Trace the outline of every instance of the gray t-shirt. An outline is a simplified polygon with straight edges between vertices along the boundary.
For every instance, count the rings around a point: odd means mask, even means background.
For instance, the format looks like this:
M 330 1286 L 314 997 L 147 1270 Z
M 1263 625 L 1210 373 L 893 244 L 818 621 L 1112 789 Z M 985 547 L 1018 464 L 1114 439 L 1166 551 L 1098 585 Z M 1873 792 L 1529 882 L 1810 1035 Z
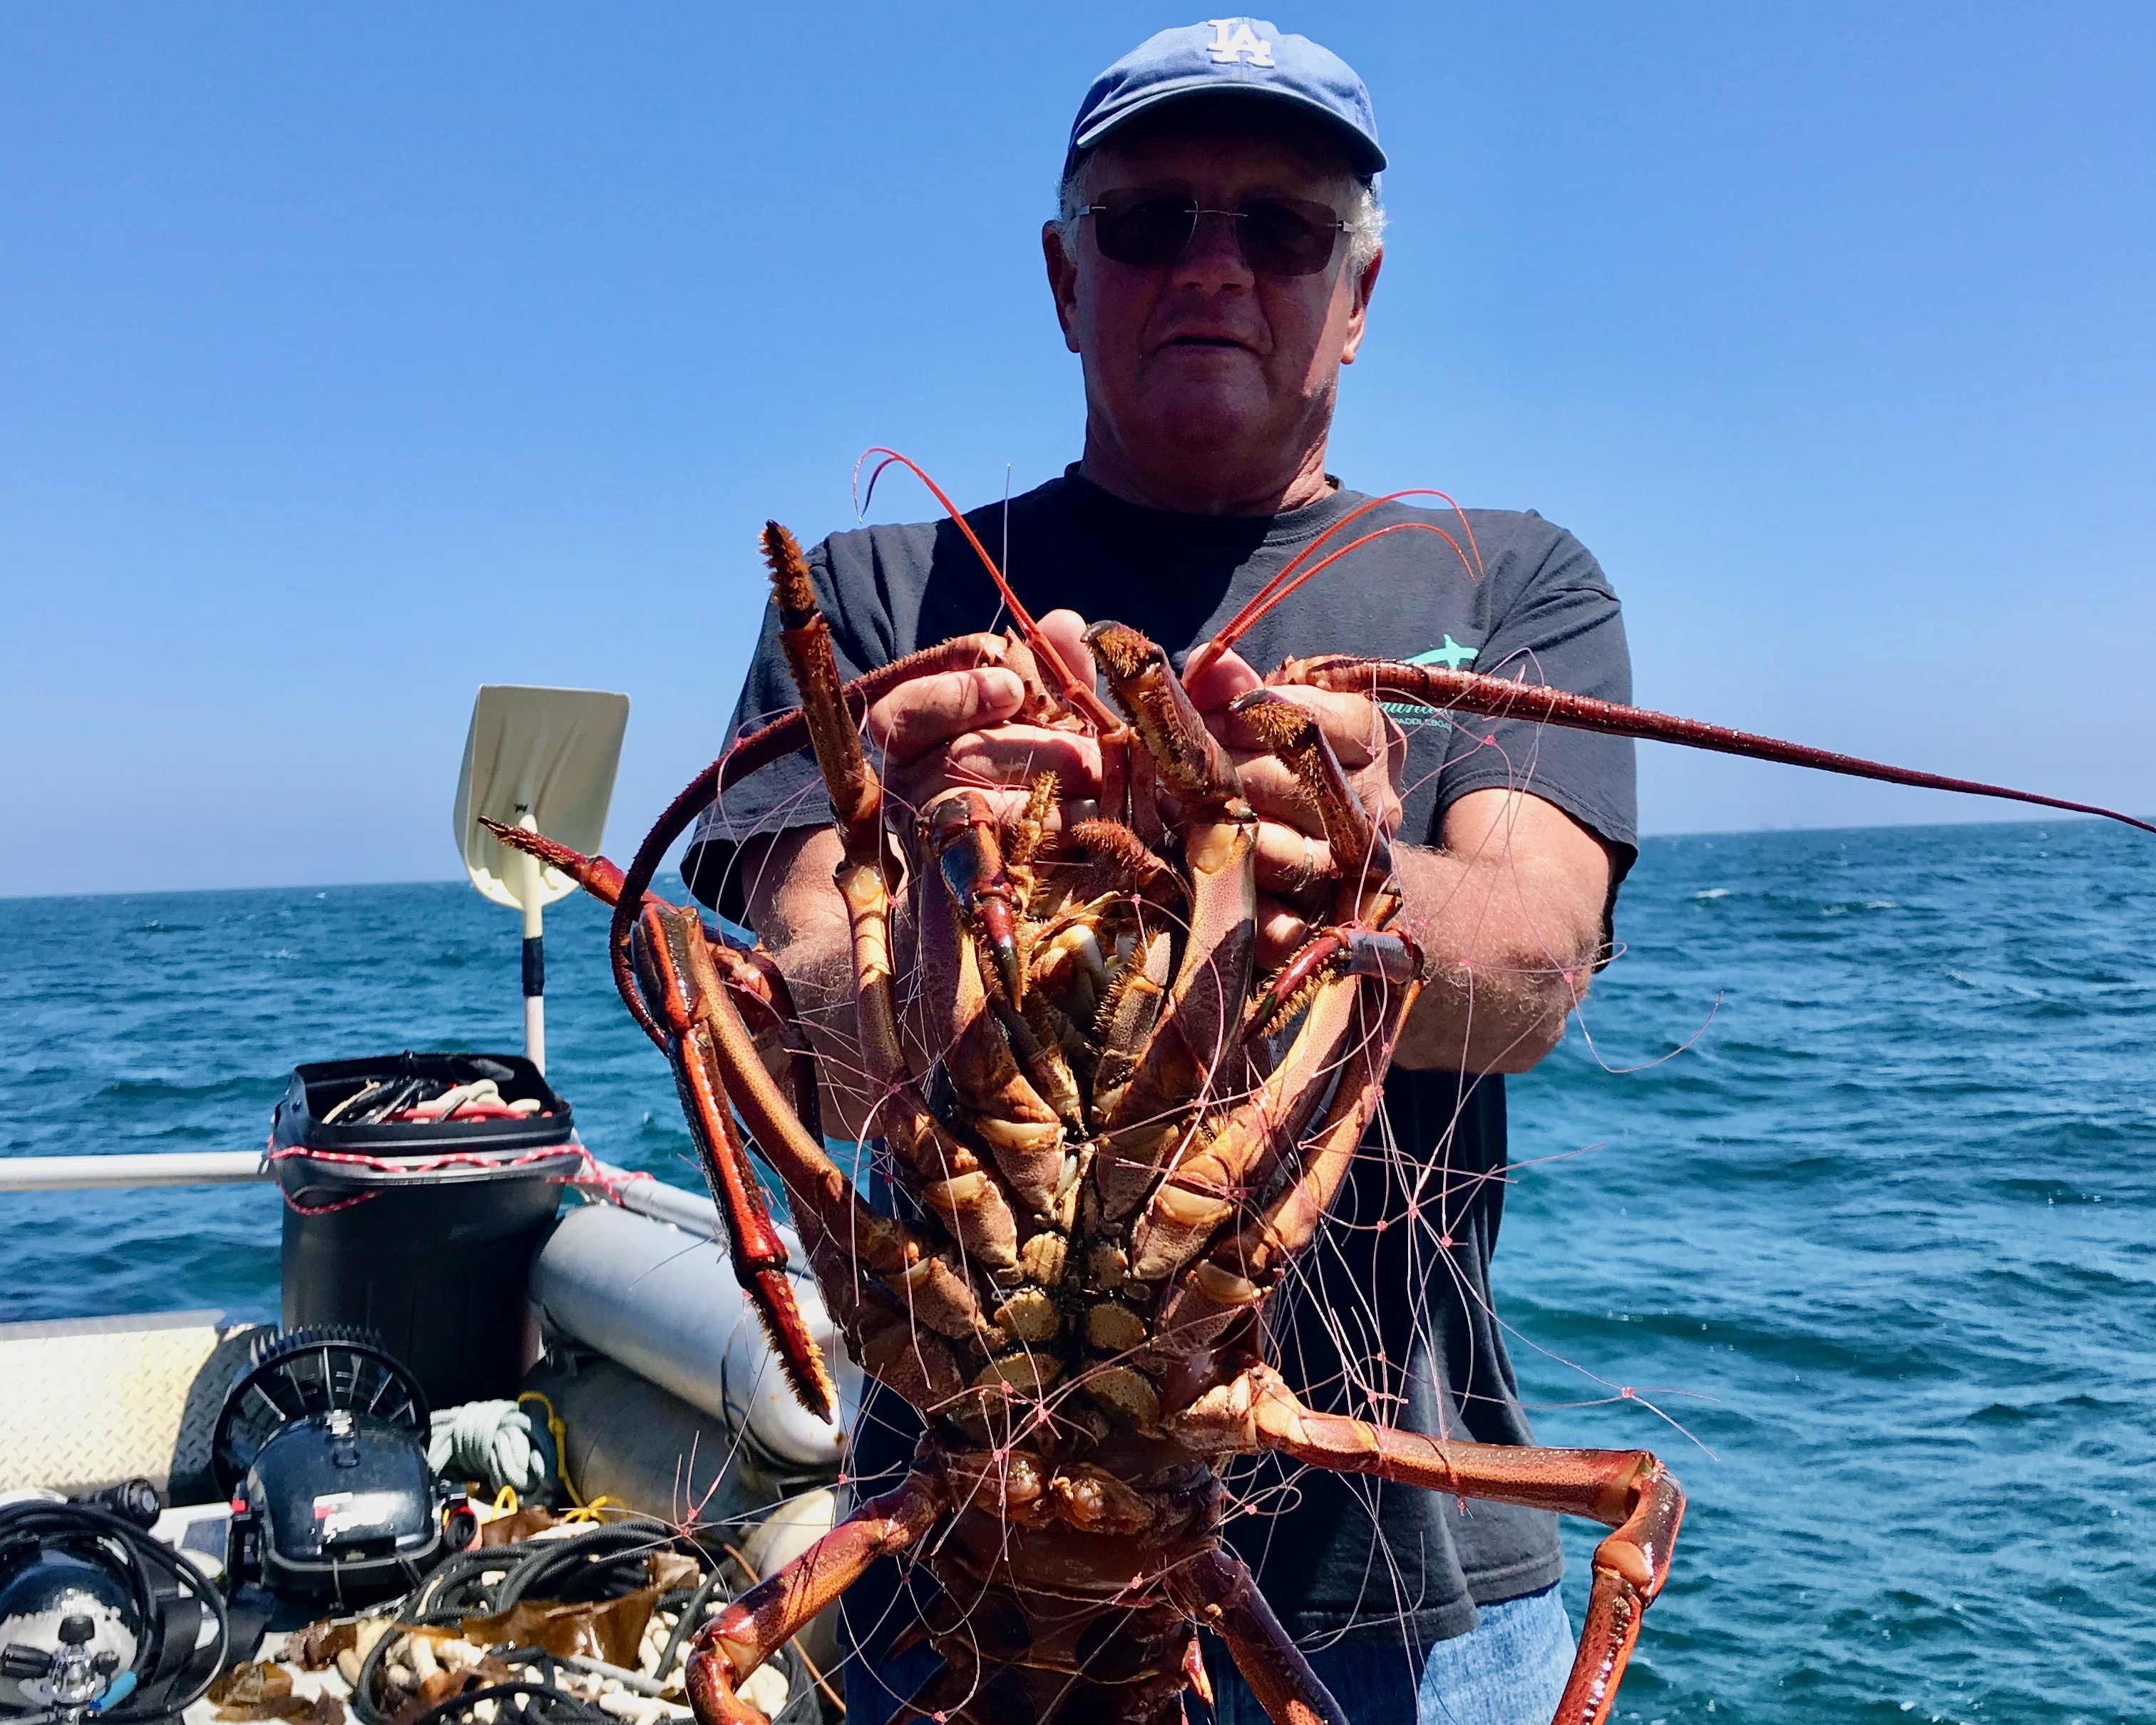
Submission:
M 1506 1137 L 1502 1080 L 1394 1070 L 1387 1081 L 1387 1111 L 1346 1183 L 1325 1230 L 1270 1307 L 1273 1358 L 1312 1404 L 1430 1432 L 1510 1445 L 1532 1442 L 1491 1302 L 1487 1271 L 1502 1214 Z M 1240 650 L 1263 670 L 1285 656 L 1335 653 L 1429 660 L 1620 701 L 1630 699 L 1629 662 L 1618 602 L 1594 560 L 1573 536 L 1531 512 L 1426 511 L 1390 503 L 1342 530 L 1325 552 L 1395 521 L 1429 523 L 1447 531 L 1398 531 L 1362 547 L 1300 588 L 1245 636 Z M 1291 1634 L 1427 1644 L 1473 1628 L 1476 1606 L 1539 1590 L 1562 1574 L 1563 1558 L 1550 1515 L 1283 1466 L 1270 1457 L 1230 1475 L 1242 1514 L 1229 1532 Z M 1270 518 L 1192 516 L 1133 506 L 1078 477 L 1075 470 L 1008 504 L 1008 575 L 1035 616 L 1058 607 L 1139 628 L 1181 661 L 1287 562 L 1367 498 L 1343 489 L 1309 506 Z M 1400 709 L 1409 743 L 1403 839 L 1434 844 L 1444 809 L 1466 792 L 1498 786 L 1526 789 L 1558 806 L 1609 844 L 1620 879 L 1635 850 L 1634 761 L 1628 741 Z M 949 522 L 865 528 L 833 536 L 810 558 L 844 673 L 850 677 L 925 645 L 1001 623 L 999 595 Z M 812 761 L 804 751 L 737 787 L 699 825 L 683 865 L 696 896 L 739 919 L 746 906 L 732 864 L 740 839 L 829 818 Z M 864 1416 L 850 1471 L 871 1491 L 902 1469 L 918 1426 L 897 1398 L 880 1394 Z M 797 703 L 769 608 L 733 722 L 737 731 Z M 892 1628 L 875 1595 L 899 1584 L 890 1564 L 849 1602 L 870 1661 Z M 992 550 L 1006 543 L 999 504 L 968 516 Z

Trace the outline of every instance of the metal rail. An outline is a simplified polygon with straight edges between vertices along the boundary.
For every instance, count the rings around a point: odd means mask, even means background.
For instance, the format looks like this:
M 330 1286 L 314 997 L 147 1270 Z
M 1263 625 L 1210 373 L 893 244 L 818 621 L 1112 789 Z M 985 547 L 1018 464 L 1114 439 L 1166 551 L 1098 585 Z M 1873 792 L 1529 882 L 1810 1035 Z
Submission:
M 0 1193 L 243 1183 L 269 1181 L 274 1175 L 263 1152 L 239 1151 L 8 1158 L 0 1157 Z M 594 1161 L 595 1181 L 581 1186 L 628 1210 L 709 1237 L 719 1227 L 716 1207 L 710 1199 L 608 1163 Z
M 11 1158 L 0 1158 L 0 1193 L 250 1183 L 271 1178 L 263 1152 L 244 1151 Z
M 718 1209 L 711 1198 L 673 1187 L 654 1178 L 636 1176 L 624 1169 L 601 1163 L 596 1167 L 612 1184 L 603 1195 L 623 1209 L 708 1239 L 721 1236 Z M 791 1230 L 782 1230 L 792 1246 Z

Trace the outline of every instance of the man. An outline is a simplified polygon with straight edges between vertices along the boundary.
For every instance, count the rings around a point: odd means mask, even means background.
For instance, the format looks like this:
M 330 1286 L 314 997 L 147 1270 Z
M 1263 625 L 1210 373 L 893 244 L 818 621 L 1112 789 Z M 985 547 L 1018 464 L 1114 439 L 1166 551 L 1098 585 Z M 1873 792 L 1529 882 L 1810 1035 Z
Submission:
M 1362 81 L 1328 51 L 1257 19 L 1227 19 L 1162 33 L 1101 74 L 1071 131 L 1059 218 L 1042 230 L 1047 276 L 1065 343 L 1081 359 L 1087 406 L 1083 458 L 1060 479 L 971 518 L 986 544 L 1009 543 L 1009 578 L 1074 665 L 1087 620 L 1118 619 L 1159 640 L 1177 665 L 1292 557 L 1364 501 L 1325 471 L 1339 369 L 1357 357 L 1382 262 L 1374 177 L 1385 163 Z M 1431 980 L 1399 1043 L 1384 1116 L 1271 1322 L 1281 1368 L 1313 1403 L 1490 1442 L 1530 1442 L 1490 1298 L 1487 1266 L 1501 1216 L 1505 1072 L 1526 1070 L 1553 1045 L 1607 941 L 1608 916 L 1635 838 L 1630 744 L 1527 726 L 1381 712 L 1363 699 L 1303 692 L 1369 803 L 1396 827 L 1406 927 L 1430 957 Z M 1352 1719 L 1547 1720 L 1572 1653 L 1552 1517 L 1331 1475 L 1240 1475 L 1232 1540 Z M 1630 674 L 1616 598 L 1579 543 L 1531 513 L 1431 511 L 1387 504 L 1331 542 L 1402 523 L 1298 589 L 1191 690 L 1238 762 L 1258 814 L 1262 963 L 1290 950 L 1327 894 L 1322 826 L 1279 768 L 1250 754 L 1224 706 L 1281 655 L 1334 652 L 1427 657 L 1625 701 Z M 752 925 L 786 968 L 835 1073 L 846 1070 L 850 972 L 824 797 L 805 755 L 770 768 L 706 818 L 684 865 L 696 891 Z M 1070 819 L 1096 784 L 1097 759 L 1086 740 L 1012 724 L 1021 692 L 1011 674 L 989 668 L 921 680 L 891 695 L 867 715 L 891 795 L 918 808 L 954 783 L 988 788 L 1008 810 L 1042 767 L 1057 770 Z M 814 572 L 848 675 L 998 619 L 997 593 L 948 523 L 847 531 L 818 547 Z M 850 1717 L 878 1725 L 935 1662 L 884 1652 L 912 1609 L 891 1564 L 849 1596 Z M 857 1428 L 853 1471 L 872 1491 L 911 1450 L 910 1411 L 881 1394 Z M 793 703 L 769 614 L 735 724 Z M 1263 1717 L 1224 1660 L 1214 1667 L 1224 1722 Z

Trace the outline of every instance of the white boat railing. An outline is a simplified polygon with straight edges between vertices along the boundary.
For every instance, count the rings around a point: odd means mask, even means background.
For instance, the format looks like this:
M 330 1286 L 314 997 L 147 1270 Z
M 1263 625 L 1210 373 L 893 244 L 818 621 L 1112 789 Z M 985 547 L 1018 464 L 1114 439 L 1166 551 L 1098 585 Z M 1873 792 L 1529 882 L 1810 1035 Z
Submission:
M 243 1183 L 269 1181 L 274 1175 L 264 1153 L 256 1151 L 0 1158 L 0 1193 Z M 595 1178 L 584 1188 L 630 1211 L 710 1238 L 718 1225 L 716 1207 L 708 1198 L 595 1159 L 592 1164 Z
M 257 1151 L 0 1158 L 0 1193 L 248 1183 L 271 1178 L 264 1153 Z

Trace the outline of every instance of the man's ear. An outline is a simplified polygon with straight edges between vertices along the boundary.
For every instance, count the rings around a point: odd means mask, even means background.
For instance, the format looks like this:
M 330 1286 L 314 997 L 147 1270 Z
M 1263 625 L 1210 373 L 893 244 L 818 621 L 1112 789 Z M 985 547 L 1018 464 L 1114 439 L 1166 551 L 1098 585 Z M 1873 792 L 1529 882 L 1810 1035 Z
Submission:
M 1383 254 L 1381 247 L 1351 284 L 1352 301 L 1340 363 L 1353 364 L 1367 327 L 1367 311 L 1382 265 Z
M 1081 351 L 1075 332 L 1076 310 L 1076 264 L 1067 251 L 1060 223 L 1052 221 L 1043 223 L 1042 234 L 1044 259 L 1058 318 L 1069 351 L 1075 354 Z

